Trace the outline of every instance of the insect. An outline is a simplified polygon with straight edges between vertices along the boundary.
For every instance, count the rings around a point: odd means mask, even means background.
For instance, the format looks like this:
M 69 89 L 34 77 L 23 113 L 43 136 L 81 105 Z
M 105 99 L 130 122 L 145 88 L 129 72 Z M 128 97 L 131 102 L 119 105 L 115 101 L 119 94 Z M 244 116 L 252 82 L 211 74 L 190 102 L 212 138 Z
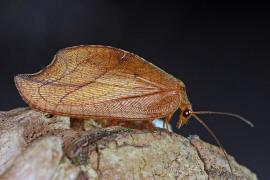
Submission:
M 196 112 L 192 110 L 192 106 L 186 94 L 186 87 L 182 81 L 165 72 L 156 66 L 136 55 L 123 50 L 107 46 L 87 45 L 83 45 L 59 50 L 53 59 L 52 63 L 39 72 L 34 74 L 20 74 L 15 77 L 15 84 L 21 96 L 30 106 L 43 112 L 79 118 L 85 118 L 90 117 L 96 119 L 103 119 L 112 120 L 112 124 L 116 124 L 120 120 L 130 121 L 137 120 L 147 120 L 151 127 L 153 119 L 165 117 L 163 127 L 166 127 L 168 132 L 168 123 L 175 111 L 180 108 L 181 112 L 177 126 L 179 128 L 188 121 L 191 116 L 197 119 L 210 133 L 222 149 L 225 156 L 228 160 L 226 153 L 220 142 L 214 134 L 207 126 L 196 114 L 212 113 L 229 115 L 236 117 L 253 126 L 249 121 L 236 114 L 219 112 L 203 111 Z M 229 162 L 229 165 L 232 172 L 232 168 Z

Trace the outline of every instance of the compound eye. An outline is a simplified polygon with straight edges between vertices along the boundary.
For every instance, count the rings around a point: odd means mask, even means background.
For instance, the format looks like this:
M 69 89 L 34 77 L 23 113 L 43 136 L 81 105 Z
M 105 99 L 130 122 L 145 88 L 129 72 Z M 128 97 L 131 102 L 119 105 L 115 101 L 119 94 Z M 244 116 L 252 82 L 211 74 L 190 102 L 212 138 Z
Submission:
M 191 110 L 187 109 L 183 111 L 183 115 L 186 119 L 187 118 L 190 116 L 190 111 Z

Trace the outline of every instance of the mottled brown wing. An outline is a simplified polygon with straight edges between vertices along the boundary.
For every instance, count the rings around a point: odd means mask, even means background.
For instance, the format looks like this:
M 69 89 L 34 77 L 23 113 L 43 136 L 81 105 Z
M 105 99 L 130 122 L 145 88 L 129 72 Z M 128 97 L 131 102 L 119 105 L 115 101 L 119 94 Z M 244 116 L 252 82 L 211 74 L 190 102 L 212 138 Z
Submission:
M 139 119 L 162 116 L 173 109 L 176 109 L 179 104 L 179 81 L 172 76 L 139 57 L 125 51 L 110 47 L 100 46 L 78 46 L 60 50 L 56 55 L 50 65 L 36 74 L 22 75 L 15 76 L 15 83 L 22 97 L 29 105 L 42 111 L 57 114 L 78 117 L 92 117 L 116 119 Z

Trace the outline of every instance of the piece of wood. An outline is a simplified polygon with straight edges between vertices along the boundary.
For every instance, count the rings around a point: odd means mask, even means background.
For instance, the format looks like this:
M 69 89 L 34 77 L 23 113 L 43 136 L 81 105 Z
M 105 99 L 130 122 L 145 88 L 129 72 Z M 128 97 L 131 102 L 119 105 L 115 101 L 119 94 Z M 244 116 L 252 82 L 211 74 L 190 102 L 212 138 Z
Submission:
M 5 144 L 1 143 L 0 152 L 1 161 L 0 168 L 0 179 L 19 179 L 25 177 L 35 179 L 35 177 L 42 177 L 42 179 L 65 179 L 74 180 L 79 178 L 100 179 L 191 179 L 238 179 L 257 180 L 257 176 L 245 167 L 238 164 L 231 155 L 229 157 L 234 170 L 234 175 L 231 174 L 228 164 L 221 151 L 218 147 L 211 145 L 193 136 L 189 139 L 173 133 L 170 137 L 165 131 L 159 130 L 155 131 L 145 130 L 133 130 L 120 127 L 102 128 L 88 119 L 85 120 L 83 127 L 74 129 L 66 127 L 72 123 L 67 122 L 66 117 L 54 116 L 49 118 L 43 113 L 27 108 L 20 108 L 5 112 L 0 112 L 0 142 L 5 142 Z M 9 157 L 4 159 L 1 157 Z

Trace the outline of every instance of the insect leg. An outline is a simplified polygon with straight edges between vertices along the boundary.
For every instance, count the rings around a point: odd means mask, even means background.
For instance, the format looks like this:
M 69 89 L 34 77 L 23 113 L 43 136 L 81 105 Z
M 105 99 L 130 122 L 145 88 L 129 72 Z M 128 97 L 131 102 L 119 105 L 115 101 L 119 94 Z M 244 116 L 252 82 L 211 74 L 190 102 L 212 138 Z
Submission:
M 177 128 L 179 129 L 183 124 L 182 119 L 180 117 L 179 120 L 177 123 Z
M 166 123 L 164 119 L 163 121 L 163 129 L 165 129 L 165 128 Z
M 153 120 L 148 120 L 147 128 L 152 130 L 153 131 L 157 129 L 153 126 L 152 121 Z
M 117 120 L 111 120 L 111 124 L 110 124 L 105 127 L 109 127 L 117 125 L 119 121 Z
M 164 129 L 165 127 L 165 123 L 166 125 L 166 130 L 167 134 L 171 135 L 171 131 L 170 133 L 168 129 L 169 128 L 168 124 L 173 114 L 168 115 L 164 120 L 163 125 Z

